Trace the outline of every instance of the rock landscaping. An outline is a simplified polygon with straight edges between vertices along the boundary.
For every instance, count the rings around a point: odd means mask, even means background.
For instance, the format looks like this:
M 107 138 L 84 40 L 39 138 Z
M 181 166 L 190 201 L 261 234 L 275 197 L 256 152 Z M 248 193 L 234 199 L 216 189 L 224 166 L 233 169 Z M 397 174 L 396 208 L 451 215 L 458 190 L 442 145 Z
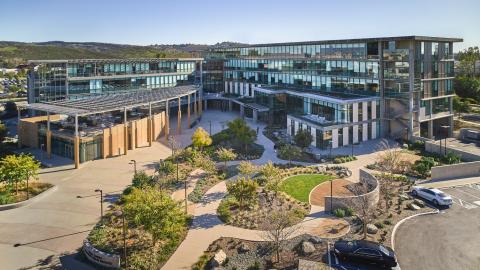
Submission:
M 320 267 L 319 269 L 326 269 L 326 256 L 327 246 L 326 241 L 321 241 L 316 237 L 305 234 L 288 240 L 283 243 L 280 255 L 280 261 L 276 261 L 276 257 L 271 245 L 269 242 L 260 242 L 250 241 L 233 238 L 227 238 L 223 237 L 212 243 L 199 260 L 192 268 L 197 270 L 204 269 L 214 269 L 218 264 L 223 269 L 236 269 L 240 270 L 247 269 L 296 269 L 299 265 L 299 261 L 302 260 L 302 265 L 306 264 L 307 261 Z M 223 253 L 227 257 L 219 264 L 219 259 L 223 259 Z

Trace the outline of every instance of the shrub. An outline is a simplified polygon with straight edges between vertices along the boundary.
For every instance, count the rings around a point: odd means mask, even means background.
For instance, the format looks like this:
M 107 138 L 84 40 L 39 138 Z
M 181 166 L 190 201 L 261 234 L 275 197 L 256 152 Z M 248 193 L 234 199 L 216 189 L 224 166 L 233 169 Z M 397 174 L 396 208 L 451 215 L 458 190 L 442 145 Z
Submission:
M 153 181 L 153 177 L 147 175 L 144 171 L 136 172 L 132 180 L 132 186 L 138 188 L 144 188 L 148 186 L 152 185 Z
M 15 203 L 16 201 L 15 197 L 8 191 L 6 192 L 4 192 L 0 193 L 0 205 L 6 204 Z
M 334 158 L 333 163 L 337 164 L 344 163 L 356 160 L 358 159 L 354 156 L 338 156 Z
M 344 209 L 338 208 L 340 209 L 335 209 L 333 212 L 333 214 L 337 217 L 341 218 L 345 217 L 346 214 Z
M 414 171 L 419 175 L 426 178 L 427 177 L 430 175 L 431 168 L 436 165 L 435 159 L 432 157 L 423 157 L 419 160 L 415 161 L 415 162 L 412 168 L 413 168 Z
M 374 225 L 379 229 L 383 229 L 384 228 L 384 224 L 380 222 L 376 222 Z
M 345 215 L 348 216 L 353 216 L 354 214 L 354 209 L 352 207 L 349 207 L 345 208 Z
M 448 152 L 445 156 L 441 158 L 442 162 L 446 164 L 456 164 L 461 162 L 461 160 L 460 156 L 457 155 L 452 152 Z
M 392 225 L 392 223 L 393 223 L 391 219 L 386 219 L 386 221 L 385 219 L 383 223 L 386 225 Z
M 235 199 L 231 197 L 228 197 L 221 201 L 221 202 L 218 208 L 217 209 L 217 213 L 219 217 L 223 222 L 228 223 L 232 217 L 230 208 L 237 203 Z
M 227 189 L 228 193 L 232 195 L 239 203 L 239 206 L 243 208 L 244 207 L 253 203 L 256 198 L 256 190 L 258 186 L 256 182 L 249 178 L 244 178 L 242 177 L 233 182 L 227 184 Z

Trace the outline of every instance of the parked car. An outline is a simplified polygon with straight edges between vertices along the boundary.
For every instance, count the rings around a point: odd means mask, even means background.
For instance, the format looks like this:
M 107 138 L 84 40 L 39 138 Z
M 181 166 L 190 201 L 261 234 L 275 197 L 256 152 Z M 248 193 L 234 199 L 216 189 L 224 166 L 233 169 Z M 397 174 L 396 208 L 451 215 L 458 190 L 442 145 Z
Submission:
M 385 267 L 389 267 L 389 268 L 397 266 L 397 260 L 393 250 L 390 247 L 386 247 L 379 243 L 365 240 L 354 240 L 350 241 L 340 240 L 335 242 L 334 247 L 334 252 L 336 256 L 343 260 L 348 260 L 366 263 L 373 263 Z
M 435 205 L 438 206 L 442 205 L 443 206 L 450 206 L 453 202 L 451 197 L 440 190 L 439 189 L 431 188 L 427 188 L 420 186 L 414 186 L 412 191 L 412 195 L 420 197 L 431 202 Z

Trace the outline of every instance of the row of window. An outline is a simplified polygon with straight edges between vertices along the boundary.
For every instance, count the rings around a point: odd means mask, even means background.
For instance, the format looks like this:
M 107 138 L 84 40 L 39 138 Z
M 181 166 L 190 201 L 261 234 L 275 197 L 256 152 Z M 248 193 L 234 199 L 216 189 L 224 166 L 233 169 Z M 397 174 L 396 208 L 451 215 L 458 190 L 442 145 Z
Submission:
M 69 64 L 67 68 L 68 76 L 73 77 L 103 76 L 113 75 L 132 74 L 164 73 L 175 73 L 173 72 L 192 73 L 195 69 L 195 62 L 175 61 L 163 61 L 156 63 L 123 63 L 101 64 Z

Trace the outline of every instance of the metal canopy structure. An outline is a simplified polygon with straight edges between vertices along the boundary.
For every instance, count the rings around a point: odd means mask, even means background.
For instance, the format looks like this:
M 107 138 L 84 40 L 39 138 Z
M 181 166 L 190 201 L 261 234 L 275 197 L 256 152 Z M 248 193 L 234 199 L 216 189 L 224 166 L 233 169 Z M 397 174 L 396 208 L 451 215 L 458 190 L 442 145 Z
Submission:
M 199 86 L 189 85 L 187 86 L 180 86 L 176 87 L 133 91 L 131 93 L 113 94 L 109 94 L 78 99 L 68 99 L 56 101 L 28 104 L 27 107 L 29 109 L 58 114 L 63 114 L 71 116 L 81 116 L 127 109 L 149 105 L 167 101 L 173 99 L 180 98 L 194 93 L 199 90 Z

